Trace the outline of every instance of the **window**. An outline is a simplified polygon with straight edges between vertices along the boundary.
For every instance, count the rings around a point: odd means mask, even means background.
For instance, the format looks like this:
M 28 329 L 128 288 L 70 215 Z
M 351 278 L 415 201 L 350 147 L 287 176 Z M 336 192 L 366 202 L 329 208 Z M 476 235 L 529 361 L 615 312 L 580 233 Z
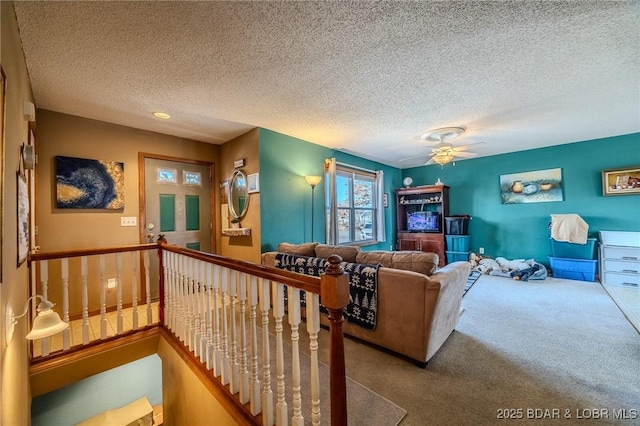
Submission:
M 382 181 L 382 172 L 370 171 L 343 164 L 335 163 L 335 159 L 331 159 L 335 165 L 334 179 L 331 175 L 332 165 L 328 164 L 326 184 L 326 197 L 328 233 L 327 241 L 331 244 L 343 244 L 367 242 L 384 241 L 384 229 L 380 189 Z

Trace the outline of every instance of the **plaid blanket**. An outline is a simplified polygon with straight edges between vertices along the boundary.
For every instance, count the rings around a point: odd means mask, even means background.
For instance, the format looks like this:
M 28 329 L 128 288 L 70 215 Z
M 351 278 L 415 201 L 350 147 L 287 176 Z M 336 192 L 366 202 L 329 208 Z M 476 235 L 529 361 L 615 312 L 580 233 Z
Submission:
M 346 320 L 369 330 L 374 330 L 376 325 L 377 299 L 377 277 L 379 265 L 363 264 L 342 262 L 343 269 L 349 274 L 350 284 L 350 302 L 347 306 L 344 315 Z M 328 260 L 319 258 L 277 253 L 275 259 L 275 267 L 286 270 L 313 276 L 321 276 L 329 265 Z M 306 307 L 305 293 L 301 292 L 301 306 Z M 327 313 L 326 308 L 321 304 L 321 312 Z

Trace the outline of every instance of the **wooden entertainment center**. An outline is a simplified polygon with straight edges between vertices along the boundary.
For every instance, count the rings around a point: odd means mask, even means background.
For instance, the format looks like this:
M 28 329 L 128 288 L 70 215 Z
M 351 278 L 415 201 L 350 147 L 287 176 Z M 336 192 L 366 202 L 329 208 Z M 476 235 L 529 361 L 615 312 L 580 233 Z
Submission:
M 445 245 L 445 218 L 448 214 L 449 202 L 449 187 L 444 185 L 429 185 L 413 187 L 401 188 L 396 190 L 397 217 L 398 233 L 398 250 L 413 250 L 438 253 L 439 258 L 439 266 L 444 266 L 446 262 Z

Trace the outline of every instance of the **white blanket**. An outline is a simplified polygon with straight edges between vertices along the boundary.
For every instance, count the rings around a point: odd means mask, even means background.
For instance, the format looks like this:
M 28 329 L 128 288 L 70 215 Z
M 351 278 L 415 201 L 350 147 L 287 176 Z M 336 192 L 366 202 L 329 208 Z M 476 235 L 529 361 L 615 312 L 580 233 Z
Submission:
M 588 235 L 588 225 L 578 214 L 551 214 L 551 238 L 557 241 L 574 243 L 579 244 L 586 244 Z

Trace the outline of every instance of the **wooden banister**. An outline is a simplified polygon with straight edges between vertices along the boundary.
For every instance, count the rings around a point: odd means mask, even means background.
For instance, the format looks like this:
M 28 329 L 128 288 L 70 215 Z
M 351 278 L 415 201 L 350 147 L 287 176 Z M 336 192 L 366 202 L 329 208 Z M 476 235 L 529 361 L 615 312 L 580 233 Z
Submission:
M 325 273 L 321 277 L 321 292 L 322 302 L 328 311 L 328 318 L 330 322 L 330 385 L 331 407 L 331 426 L 347 425 L 346 375 L 345 368 L 343 333 L 342 327 L 344 310 L 349 302 L 349 278 L 341 266 L 342 258 L 337 255 L 331 255 L 328 259 L 329 265 Z
M 152 243 L 147 243 L 145 244 L 127 245 L 101 248 L 68 250 L 58 251 L 33 253 L 29 255 L 29 261 L 36 261 L 67 258 L 86 256 L 105 254 L 137 251 L 150 250 L 156 248 L 158 244 Z

